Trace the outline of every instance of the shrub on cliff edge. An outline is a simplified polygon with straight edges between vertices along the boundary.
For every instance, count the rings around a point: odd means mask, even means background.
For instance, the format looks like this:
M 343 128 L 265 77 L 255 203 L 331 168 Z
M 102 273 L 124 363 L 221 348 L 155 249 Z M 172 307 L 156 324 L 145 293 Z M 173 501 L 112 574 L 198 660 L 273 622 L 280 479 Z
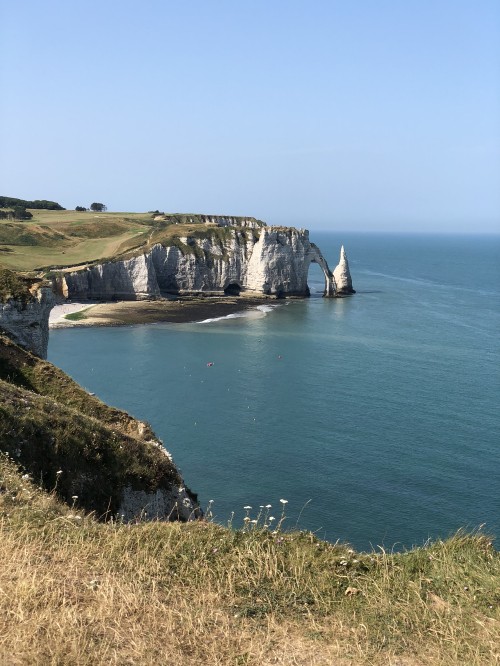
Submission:
M 26 302 L 33 298 L 29 288 L 34 284 L 34 280 L 23 277 L 11 270 L 0 268 L 0 302 L 5 302 L 11 299 L 17 299 Z

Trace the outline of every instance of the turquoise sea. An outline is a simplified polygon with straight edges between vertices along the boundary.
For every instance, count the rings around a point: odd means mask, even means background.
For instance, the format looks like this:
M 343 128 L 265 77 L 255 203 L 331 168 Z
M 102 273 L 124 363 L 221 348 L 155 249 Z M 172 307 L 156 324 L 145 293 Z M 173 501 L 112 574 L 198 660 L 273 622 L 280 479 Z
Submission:
M 280 516 L 280 499 L 287 499 L 285 525 L 316 531 L 322 539 L 348 541 L 361 550 L 379 545 L 397 549 L 423 543 L 428 537 L 447 536 L 458 528 L 484 526 L 500 540 L 500 342 L 500 236 L 311 233 L 311 240 L 317 243 L 333 270 L 344 242 L 357 295 L 337 301 L 320 298 L 323 282 L 320 268 L 312 264 L 309 279 L 312 297 L 301 301 L 284 301 L 238 316 L 195 324 L 159 324 L 119 328 L 69 329 L 50 332 L 49 359 L 102 399 L 150 422 L 204 506 L 212 499 L 216 520 L 224 524 L 235 511 L 234 524 L 241 524 L 245 505 L 252 505 L 252 518 L 261 505 L 271 504 L 273 516 Z

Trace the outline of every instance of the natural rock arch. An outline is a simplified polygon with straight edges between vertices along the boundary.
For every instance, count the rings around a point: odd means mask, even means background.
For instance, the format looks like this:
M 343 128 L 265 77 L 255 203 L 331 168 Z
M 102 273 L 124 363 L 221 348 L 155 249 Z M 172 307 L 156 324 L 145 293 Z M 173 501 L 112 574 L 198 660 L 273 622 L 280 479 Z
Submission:
M 317 246 L 312 243 L 311 244 L 310 250 L 305 260 L 306 275 L 307 277 L 311 263 L 315 263 L 320 266 L 324 275 L 325 285 L 323 296 L 326 297 L 334 297 L 336 294 L 336 287 L 335 280 L 332 273 L 329 268 L 327 263 Z

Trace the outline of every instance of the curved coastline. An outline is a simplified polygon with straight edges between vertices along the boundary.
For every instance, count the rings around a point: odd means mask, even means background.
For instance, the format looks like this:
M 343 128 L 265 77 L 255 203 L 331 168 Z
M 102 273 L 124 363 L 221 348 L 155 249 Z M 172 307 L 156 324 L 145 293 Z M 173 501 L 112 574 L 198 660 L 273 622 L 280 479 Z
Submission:
M 120 326 L 155 323 L 182 323 L 205 322 L 250 310 L 258 310 L 258 306 L 276 304 L 276 298 L 262 297 L 185 297 L 177 300 L 163 299 L 146 301 L 78 302 L 55 305 L 50 314 L 49 323 L 49 328 L 63 328 L 87 326 Z M 78 319 L 66 319 L 67 315 L 79 314 Z

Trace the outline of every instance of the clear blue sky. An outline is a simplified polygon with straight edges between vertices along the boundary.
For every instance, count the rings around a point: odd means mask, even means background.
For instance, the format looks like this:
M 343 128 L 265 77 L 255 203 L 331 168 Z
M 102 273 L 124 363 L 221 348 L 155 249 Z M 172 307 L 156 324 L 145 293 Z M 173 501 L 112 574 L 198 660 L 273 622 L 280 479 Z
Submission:
M 70 208 L 100 200 L 112 210 L 161 210 L 255 215 L 271 223 L 305 226 L 312 229 L 475 231 L 500 231 L 500 2 L 494 0 L 287 0 L 60 0 L 0 0 L 0 195 L 53 199 Z

